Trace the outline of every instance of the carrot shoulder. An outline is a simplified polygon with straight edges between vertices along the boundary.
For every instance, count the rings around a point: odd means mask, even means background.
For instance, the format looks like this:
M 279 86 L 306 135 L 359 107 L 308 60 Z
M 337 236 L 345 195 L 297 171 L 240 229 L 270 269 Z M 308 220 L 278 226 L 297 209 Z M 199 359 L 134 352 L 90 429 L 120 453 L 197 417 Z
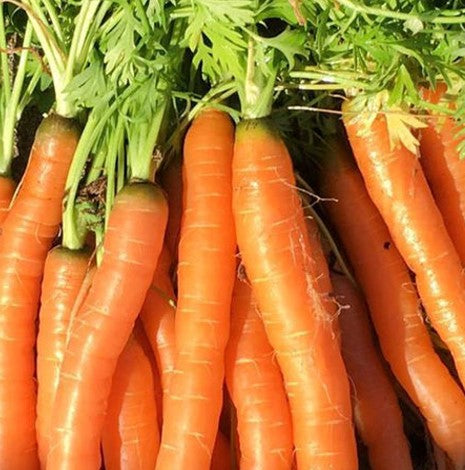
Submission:
M 112 379 L 118 359 L 129 337 L 151 281 L 162 246 L 167 217 L 167 203 L 162 191 L 157 186 L 147 183 L 135 183 L 127 186 L 120 191 L 115 199 L 104 240 L 102 261 L 95 273 L 91 287 L 71 326 L 71 332 L 61 371 L 52 421 L 52 434 L 47 469 L 98 469 L 100 465 L 100 441 Z
M 366 298 L 383 354 L 397 379 L 421 412 L 434 439 L 456 463 L 458 469 L 465 464 L 465 397 L 434 350 L 432 343 L 422 317 L 420 302 L 415 286 L 411 281 L 409 271 L 396 247 L 383 219 L 368 195 L 364 182 L 354 163 L 350 161 L 348 151 L 339 145 L 327 154 L 325 161 L 328 166 L 324 169 L 320 191 L 323 197 L 335 199 L 326 203 L 326 208 L 337 231 Z
M 432 324 L 452 353 L 462 384 L 465 384 L 465 293 L 464 277 L 459 257 L 445 227 L 443 220 L 426 181 L 417 156 L 400 144 L 391 150 L 385 116 L 379 114 L 374 120 L 369 130 L 362 135 L 362 122 L 348 118 L 344 121 L 353 151 L 369 194 L 382 216 L 399 251 L 409 267 L 416 274 L 416 283 L 420 297 Z
M 275 351 L 282 372 L 291 410 L 297 465 L 302 468 L 322 469 L 335 468 L 346 470 L 357 468 L 357 458 L 352 419 L 349 383 L 337 341 L 332 329 L 332 321 L 321 298 L 317 279 L 312 274 L 312 247 L 307 232 L 301 203 L 296 189 L 291 159 L 283 142 L 264 120 L 243 121 L 236 133 L 233 167 L 233 206 L 239 250 L 261 312 L 268 338 Z
M 213 110 L 208 110 L 199 115 L 194 121 L 186 136 L 184 147 L 184 209 L 180 236 L 178 274 L 178 300 L 176 314 L 176 353 L 175 370 L 170 380 L 169 394 L 164 413 L 164 423 L 160 450 L 156 470 L 171 470 L 176 468 L 209 469 L 222 405 L 224 372 L 224 353 L 229 334 L 229 317 L 236 262 L 235 256 L 236 244 L 232 213 L 232 201 L 231 166 L 233 150 L 233 125 L 226 114 Z
M 241 470 L 291 469 L 293 460 L 293 439 L 290 412 L 281 372 L 274 356 L 274 351 L 268 341 L 263 324 L 258 312 L 258 308 L 252 296 L 251 288 L 247 282 L 237 279 L 234 287 L 231 317 L 231 332 L 225 356 L 226 368 L 226 381 L 231 398 L 237 411 L 237 416 L 240 452 L 240 466 Z
M 0 228 L 8 213 L 9 207 L 15 191 L 16 187 L 15 181 L 8 177 L 0 176 Z
M 34 348 L 36 339 L 35 320 L 39 305 L 40 287 L 46 255 L 58 231 L 61 218 L 62 201 L 67 174 L 78 140 L 78 133 L 73 122 L 55 115 L 50 115 L 41 124 L 37 132 L 26 171 L 19 192 L 2 226 L 2 238 L 0 246 L 0 298 L 1 320 L 0 345 L 0 440 L 0 467 L 31 470 L 38 466 L 35 426 L 36 413 L 35 356 Z

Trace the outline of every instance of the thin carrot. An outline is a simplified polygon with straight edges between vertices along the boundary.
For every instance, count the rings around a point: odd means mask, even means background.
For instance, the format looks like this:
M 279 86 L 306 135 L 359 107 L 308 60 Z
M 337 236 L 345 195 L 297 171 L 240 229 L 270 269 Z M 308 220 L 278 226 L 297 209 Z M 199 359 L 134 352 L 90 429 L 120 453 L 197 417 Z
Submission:
M 291 410 L 297 463 L 303 469 L 357 469 L 357 458 L 352 418 L 349 383 L 337 341 L 332 330 L 332 321 L 319 294 L 318 280 L 311 276 L 313 247 L 307 233 L 302 207 L 296 188 L 291 160 L 284 143 L 266 120 L 257 119 L 242 122 L 237 129 L 233 165 L 233 206 L 239 247 L 244 264 L 260 309 L 269 340 L 276 353 L 283 375 Z
M 418 295 L 407 268 L 381 216 L 369 196 L 361 176 L 349 158 L 348 150 L 335 144 L 325 157 L 326 166 L 322 178 L 321 194 L 325 197 L 337 199 L 327 203 L 326 208 L 339 234 L 358 280 L 364 292 L 378 336 L 383 354 L 397 379 L 424 416 L 429 430 L 436 441 L 456 463 L 457 468 L 462 468 L 465 463 L 465 447 L 463 439 L 465 432 L 465 397 L 434 350 L 432 343 L 422 317 Z M 358 216 L 354 217 L 354 210 Z
M 236 262 L 235 255 L 236 246 L 232 212 L 232 183 L 233 126 L 227 115 L 215 110 L 206 110 L 195 119 L 186 136 L 184 147 L 184 192 L 185 202 L 179 249 L 178 280 L 178 301 L 176 313 L 176 361 L 175 370 L 170 380 L 170 389 L 165 411 L 161 445 L 156 470 L 170 470 L 180 468 L 209 469 L 222 405 L 224 370 L 224 352 L 229 334 L 229 317 Z
M 38 467 L 37 445 L 35 428 L 36 410 L 35 360 L 34 347 L 36 339 L 35 320 L 39 304 L 41 278 L 47 253 L 58 231 L 66 177 L 78 139 L 78 133 L 73 122 L 55 115 L 51 115 L 42 122 L 37 132 L 27 168 L 19 192 L 2 226 L 2 238 L 0 249 L 0 308 L 2 313 L 0 341 L 0 441 L 0 467 L 31 470 Z
M 175 316 L 174 293 L 170 274 L 171 262 L 172 258 L 165 243 L 163 250 L 160 255 L 151 286 L 148 292 L 143 306 L 140 315 L 141 320 L 155 356 L 158 369 L 160 372 L 163 394 L 166 400 L 168 391 L 169 379 L 174 369 L 176 353 L 175 344 Z
M 45 469 L 48 450 L 51 414 L 53 409 L 60 369 L 66 346 L 68 329 L 73 305 L 80 290 L 90 263 L 90 254 L 86 251 L 69 250 L 63 247 L 57 247 L 49 252 L 45 263 L 41 297 L 41 306 L 39 314 L 39 330 L 37 340 L 37 380 L 38 386 L 36 431 L 41 467 Z
M 210 470 L 231 470 L 231 451 L 230 444 L 228 440 L 224 434 L 220 431 L 218 431 L 215 442 Z
M 10 204 L 14 194 L 16 188 L 16 184 L 13 179 L 4 176 L 0 176 L 0 227 L 7 216 Z
M 433 114 L 428 121 L 428 126 L 421 130 L 420 147 L 421 155 L 420 162 L 431 189 L 437 205 L 442 215 L 445 225 L 459 255 L 462 265 L 465 265 L 465 160 L 460 158 L 458 146 L 464 139 L 456 136 L 460 128 L 451 116 L 438 116 Z M 424 98 L 435 104 L 439 102 L 446 91 L 445 83 L 438 83 L 436 90 L 424 90 Z
M 167 217 L 167 204 L 164 194 L 157 186 L 147 183 L 136 183 L 125 186 L 117 195 L 110 216 L 104 241 L 102 262 L 95 273 L 93 281 L 86 298 L 75 318 L 62 366 L 52 421 L 52 436 L 46 469 L 98 469 L 100 465 L 100 442 L 112 377 L 116 367 L 117 360 L 131 333 L 135 319 L 139 313 L 151 281 L 162 246 Z
M 102 435 L 102 448 L 106 470 L 152 470 L 155 464 L 160 438 L 157 420 L 157 412 L 154 377 L 158 372 L 153 369 L 151 361 L 147 353 L 152 353 L 145 344 L 147 340 L 144 336 L 144 332 L 140 331 L 136 322 L 135 328 L 118 360 L 117 366 L 113 377 L 111 391 L 108 401 L 108 408 Z
M 345 118 L 345 125 L 353 151 L 369 194 L 382 216 L 399 251 L 409 267 L 415 274 L 418 291 L 431 323 L 450 350 L 462 383 L 465 384 L 465 287 L 461 263 L 428 186 L 417 156 L 400 144 L 391 150 L 386 118 L 380 114 L 372 122 L 370 129 L 362 135 L 363 122 Z
M 240 452 L 240 470 L 252 469 L 259 470 L 275 469 L 290 469 L 293 461 L 293 438 L 290 412 L 281 372 L 274 356 L 274 350 L 270 345 L 248 282 L 237 279 L 234 287 L 231 317 L 231 330 L 225 356 L 226 381 L 230 395 L 237 411 L 238 428 Z
M 413 470 L 407 438 L 404 433 L 402 415 L 393 386 L 385 370 L 378 352 L 375 347 L 368 316 L 365 304 L 360 294 L 346 277 L 334 274 L 332 278 L 335 293 L 343 306 L 339 318 L 339 324 L 341 328 L 342 346 L 343 357 L 352 383 L 354 413 L 356 425 L 362 439 L 367 447 L 370 464 L 373 470 Z

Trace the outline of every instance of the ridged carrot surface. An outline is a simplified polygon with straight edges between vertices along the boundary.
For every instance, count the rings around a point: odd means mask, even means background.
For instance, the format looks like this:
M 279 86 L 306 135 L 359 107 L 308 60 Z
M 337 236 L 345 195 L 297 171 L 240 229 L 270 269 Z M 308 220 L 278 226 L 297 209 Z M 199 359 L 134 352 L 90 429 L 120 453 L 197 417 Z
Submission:
M 435 352 L 422 317 L 420 300 L 407 268 L 381 216 L 367 193 L 363 180 L 354 163 L 350 161 L 347 149 L 336 145 L 325 157 L 326 168 L 322 176 L 322 186 L 320 192 L 323 197 L 337 199 L 326 203 L 326 208 L 341 240 L 365 295 L 373 322 L 375 326 L 383 354 L 397 379 L 421 412 L 434 439 L 456 463 L 459 469 L 465 464 L 465 396 Z M 357 218 L 353 215 L 356 210 Z
M 108 401 L 108 408 L 102 435 L 102 448 L 105 466 L 105 470 L 153 470 L 155 464 L 158 451 L 160 436 L 157 420 L 157 409 L 155 391 L 154 374 L 158 372 L 153 367 L 149 356 L 151 352 L 143 331 L 139 330 L 137 324 L 118 360 L 117 366 L 113 377 L 111 391 Z
M 233 124 L 227 115 L 215 110 L 208 110 L 196 117 L 187 134 L 184 145 L 184 207 L 179 246 L 178 285 L 178 300 L 176 314 L 176 355 L 175 370 L 170 380 L 169 397 L 166 403 L 161 445 L 156 470 L 170 470 L 180 468 L 189 468 L 193 470 L 209 470 L 222 405 L 224 370 L 224 353 L 229 334 L 229 320 L 231 299 L 235 276 L 236 261 L 235 257 L 236 247 L 232 210 L 232 186 Z
M 332 278 L 335 293 L 343 307 L 339 316 L 339 323 L 341 331 L 343 357 L 350 377 L 353 391 L 353 401 L 355 422 L 361 437 L 367 447 L 369 459 L 372 470 L 413 470 L 409 449 L 409 445 L 403 429 L 403 421 L 401 411 L 393 385 L 385 370 L 375 345 L 371 330 L 370 321 L 363 298 L 349 280 L 343 276 L 334 274 Z
M 240 470 L 291 470 L 293 458 L 293 438 L 290 412 L 282 377 L 273 349 L 270 345 L 250 287 L 247 281 L 237 279 L 234 286 L 231 317 L 231 332 L 225 355 L 226 370 L 226 381 L 230 395 L 236 409 L 240 452 Z
M 38 467 L 37 445 L 35 428 L 36 410 L 35 357 L 36 327 L 35 321 L 39 305 L 40 289 L 45 260 L 49 249 L 58 232 L 60 221 L 65 182 L 79 136 L 73 122 L 55 115 L 49 115 L 41 124 L 36 134 L 28 165 L 17 196 L 3 224 L 0 251 L 0 404 L 0 468 L 22 469 L 31 470 Z
M 464 139 L 457 136 L 460 128 L 451 116 L 439 116 L 432 114 L 427 127 L 421 130 L 420 139 L 420 148 L 421 154 L 420 161 L 436 202 L 442 214 L 445 225 L 459 255 L 463 266 L 465 265 L 465 161 L 460 157 L 458 146 Z M 436 90 L 424 90 L 424 98 L 435 104 L 439 102 L 446 90 L 445 84 L 439 83 Z
M 69 341 L 63 362 L 52 420 L 52 430 L 47 469 L 98 469 L 100 465 L 100 442 L 112 380 L 118 358 L 124 348 L 143 303 L 154 273 L 159 253 L 161 252 L 168 211 L 165 197 L 161 189 L 149 183 L 135 183 L 124 187 L 117 195 L 110 215 L 104 241 L 102 262 L 95 272 L 92 285 L 73 322 Z
M 452 353 L 462 384 L 465 384 L 465 303 L 465 290 L 464 275 L 458 254 L 447 231 L 443 220 L 426 181 L 417 156 L 400 144 L 391 150 L 385 116 L 379 114 L 373 121 L 369 130 L 364 132 L 364 125 L 360 120 L 355 121 L 349 117 L 345 118 L 345 125 L 356 161 L 359 167 L 369 194 L 382 216 L 399 251 L 409 267 L 415 274 L 418 291 L 431 323 Z
M 45 263 L 41 297 L 41 305 L 39 313 L 39 329 L 37 339 L 37 379 L 38 385 L 36 430 L 41 467 L 45 469 L 48 450 L 51 414 L 53 409 L 56 391 L 58 385 L 59 373 L 65 351 L 73 306 L 78 295 L 90 264 L 90 253 L 83 250 L 70 250 L 61 246 L 55 248 L 49 252 Z
M 291 410 L 297 466 L 304 469 L 325 470 L 332 468 L 344 470 L 357 469 L 357 457 L 352 419 L 349 382 L 336 338 L 332 330 L 332 322 L 319 291 L 318 280 L 312 275 L 313 249 L 307 231 L 301 203 L 296 189 L 291 159 L 283 142 L 264 119 L 241 122 L 236 132 L 233 167 L 233 205 L 239 249 L 261 313 L 269 341 L 275 351 L 283 375 Z

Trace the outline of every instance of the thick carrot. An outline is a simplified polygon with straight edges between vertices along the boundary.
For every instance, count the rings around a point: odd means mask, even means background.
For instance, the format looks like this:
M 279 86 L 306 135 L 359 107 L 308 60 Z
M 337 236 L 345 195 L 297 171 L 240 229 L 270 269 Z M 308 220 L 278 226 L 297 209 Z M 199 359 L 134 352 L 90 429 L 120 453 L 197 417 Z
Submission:
M 172 258 L 165 243 L 163 250 L 160 255 L 151 286 L 148 292 L 140 314 L 143 326 L 155 356 L 158 369 L 160 373 L 164 397 L 166 399 L 168 391 L 169 379 L 174 369 L 175 365 L 176 350 L 175 345 L 175 318 L 174 293 L 170 274 L 171 262 Z
M 395 149 L 391 150 L 385 116 L 379 114 L 374 120 L 369 130 L 361 134 L 364 123 L 345 117 L 345 125 L 353 151 L 369 194 L 382 216 L 399 251 L 409 267 L 415 274 L 418 291 L 431 323 L 452 353 L 462 384 L 465 384 L 465 293 L 464 277 L 459 257 L 447 232 L 444 222 L 431 194 L 417 156 L 399 144 Z
M 353 403 L 355 420 L 357 428 L 363 441 L 367 447 L 370 464 L 373 470 L 413 470 L 407 438 L 404 433 L 402 415 L 393 386 L 385 370 L 378 352 L 375 347 L 368 316 L 365 304 L 360 294 L 346 277 L 334 274 L 332 278 L 335 293 L 344 307 L 340 311 L 339 322 L 341 330 L 343 356 L 351 381 L 353 389 Z
M 235 255 L 236 246 L 232 212 L 232 183 L 233 125 L 226 114 L 213 110 L 208 110 L 199 115 L 194 121 L 186 136 L 184 147 L 184 192 L 185 202 L 179 249 L 178 280 L 178 301 L 176 313 L 176 365 L 170 381 L 170 389 L 165 411 L 161 446 L 156 468 L 162 470 L 185 468 L 204 470 L 209 468 L 222 405 L 224 370 L 224 352 L 229 334 L 229 317 L 236 262 Z
M 102 262 L 95 273 L 92 285 L 72 324 L 72 329 L 62 366 L 52 421 L 52 438 L 48 456 L 47 469 L 98 469 L 100 465 L 100 442 L 112 377 L 116 367 L 117 360 L 131 333 L 135 319 L 139 313 L 151 281 L 162 246 L 167 217 L 167 204 L 164 194 L 157 186 L 147 183 L 135 183 L 125 187 L 117 194 L 110 216 L 104 241 Z
M 225 355 L 225 371 L 228 390 L 237 411 L 237 418 L 240 450 L 241 454 L 240 463 L 241 470 L 291 469 L 293 459 L 293 438 L 290 412 L 281 372 L 274 356 L 274 350 L 270 345 L 248 282 L 237 279 L 233 294 L 230 336 Z
M 283 375 L 291 410 L 297 463 L 300 468 L 324 469 L 337 468 L 341 470 L 357 468 L 357 458 L 352 418 L 349 383 L 337 341 L 332 331 L 332 321 L 319 294 L 318 281 L 311 273 L 313 247 L 307 232 L 301 203 L 296 189 L 291 160 L 284 143 L 266 120 L 243 121 L 237 129 L 233 164 L 233 205 L 239 248 L 260 309 L 269 340 L 276 353 Z
M 19 192 L 2 226 L 2 238 L 0 249 L 0 298 L 1 320 L 0 345 L 0 468 L 25 469 L 30 470 L 38 467 L 37 448 L 35 426 L 36 412 L 35 357 L 34 348 L 36 337 L 35 319 L 39 304 L 41 278 L 47 253 L 58 231 L 61 215 L 62 202 L 66 177 L 78 139 L 78 133 L 73 122 L 55 115 L 51 115 L 42 122 L 37 132 L 27 168 Z
M 211 470 L 231 470 L 231 449 L 230 444 L 228 440 L 224 434 L 220 431 L 218 431 L 215 442 L 210 469 Z
M 86 250 L 70 250 L 63 247 L 57 247 L 49 252 L 45 263 L 41 297 L 41 306 L 39 314 L 39 330 L 37 340 L 37 378 L 38 386 L 36 431 L 41 467 L 45 469 L 48 450 L 51 414 L 53 409 L 56 391 L 58 384 L 59 372 L 66 347 L 68 329 L 70 322 L 73 306 L 89 267 L 90 255 Z
M 153 367 L 147 352 L 151 353 L 143 331 L 139 331 L 137 322 L 135 328 L 118 360 L 117 366 L 113 377 L 111 391 L 108 401 L 108 408 L 102 435 L 102 447 L 105 466 L 105 470 L 150 470 L 154 468 L 158 451 L 160 437 L 157 420 L 154 375 L 158 373 Z
M 465 160 L 460 158 L 458 146 L 463 140 L 463 136 L 457 138 L 457 133 L 460 129 L 452 117 L 440 117 L 433 114 L 428 121 L 428 127 L 421 130 L 420 148 L 421 152 L 420 162 L 431 189 L 437 205 L 443 217 L 445 225 L 459 255 L 462 265 L 465 265 Z M 445 83 L 440 83 L 435 90 L 424 90 L 424 98 L 435 104 L 437 104 L 446 91 Z
M 434 350 L 432 343 L 422 317 L 419 299 L 415 287 L 410 278 L 409 271 L 396 247 L 382 218 L 368 195 L 362 178 L 344 147 L 336 146 L 325 157 L 326 168 L 322 177 L 321 195 L 328 198 L 335 198 L 338 202 L 327 202 L 326 207 L 342 241 L 358 280 L 364 292 L 378 336 L 383 354 L 397 379 L 421 412 L 434 439 L 456 463 L 458 469 L 465 464 L 465 397 Z
M 16 184 L 14 180 L 8 177 L 0 176 L 0 227 L 7 216 L 10 204 L 14 194 L 16 188 Z

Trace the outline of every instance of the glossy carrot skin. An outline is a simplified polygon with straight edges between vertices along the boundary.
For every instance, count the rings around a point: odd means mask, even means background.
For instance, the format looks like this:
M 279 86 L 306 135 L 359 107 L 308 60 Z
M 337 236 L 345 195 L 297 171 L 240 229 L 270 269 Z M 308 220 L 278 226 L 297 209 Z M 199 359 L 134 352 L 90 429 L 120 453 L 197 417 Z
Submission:
M 269 342 L 248 282 L 237 279 L 234 287 L 231 317 L 231 330 L 225 356 L 226 381 L 230 395 L 237 411 L 237 416 L 240 450 L 241 454 L 240 465 L 241 470 L 291 470 L 293 455 L 293 441 L 290 411 L 280 370 L 274 355 L 274 351 Z
M 452 117 L 438 117 L 433 114 L 428 122 L 428 127 L 421 130 L 420 139 L 420 149 L 421 153 L 420 162 L 431 189 L 437 205 L 442 215 L 445 225 L 457 251 L 463 266 L 465 265 L 465 160 L 461 159 L 458 150 L 458 145 L 463 141 L 463 137 L 457 137 L 457 133 L 460 129 Z M 435 104 L 439 102 L 440 98 L 446 91 L 445 83 L 440 83 L 435 91 L 431 90 L 424 90 L 424 98 Z
M 232 212 L 232 183 L 233 125 L 226 114 L 213 110 L 206 110 L 195 119 L 186 136 L 184 147 L 184 196 L 185 200 L 179 248 L 178 281 L 178 301 L 176 313 L 176 366 L 170 381 L 169 397 L 164 415 L 164 423 L 161 445 L 156 470 L 170 470 L 180 468 L 189 468 L 193 470 L 209 470 L 222 405 L 224 370 L 224 352 L 229 334 L 229 317 L 236 262 L 235 256 L 236 246 Z
M 71 312 L 90 264 L 90 253 L 83 250 L 72 250 L 59 246 L 50 251 L 45 263 L 41 297 L 41 305 L 39 313 L 39 329 L 37 339 L 37 378 L 38 386 L 36 431 L 41 467 L 45 469 L 48 450 L 51 414 L 53 409 L 56 391 L 58 385 L 59 373 L 66 347 L 68 329 L 70 324 Z
M 147 183 L 135 183 L 125 187 L 117 194 L 110 216 L 103 247 L 104 252 L 101 264 L 95 273 L 92 285 L 73 322 L 69 341 L 63 362 L 52 420 L 52 438 L 46 469 L 98 469 L 100 465 L 100 441 L 112 379 L 118 359 L 130 335 L 136 318 L 139 313 L 154 273 L 158 256 L 161 252 L 168 211 L 165 196 L 157 186 Z
M 465 384 L 465 303 L 465 289 L 464 276 L 458 254 L 447 232 L 442 218 L 428 186 L 418 158 L 401 145 L 391 151 L 387 131 L 387 124 L 384 116 L 378 114 L 366 135 L 359 136 L 361 122 L 346 120 L 345 125 L 353 151 L 369 194 L 382 216 L 399 251 L 409 267 L 415 274 L 418 291 L 431 323 L 452 353 L 462 384 Z
M 174 303 L 175 299 L 173 287 L 170 275 L 171 263 L 172 257 L 165 243 L 159 258 L 151 286 L 147 294 L 140 316 L 145 332 L 152 348 L 160 375 L 164 398 L 167 398 L 170 377 L 175 367 L 176 350 L 175 341 L 175 307 Z
M 283 142 L 264 120 L 243 121 L 237 129 L 233 165 L 233 205 L 239 249 L 261 312 L 268 338 L 275 351 L 283 375 L 291 411 L 297 462 L 299 468 L 348 470 L 357 468 L 357 458 L 352 419 L 349 383 L 330 317 L 321 298 L 317 279 L 312 275 L 313 251 L 308 235 L 300 199 L 296 189 L 291 159 Z
M 354 414 L 357 428 L 363 441 L 367 447 L 369 459 L 372 470 L 413 470 L 407 438 L 404 433 L 402 415 L 393 386 L 384 368 L 374 342 L 368 315 L 364 301 L 360 294 L 346 277 L 334 274 L 332 278 L 334 289 L 340 303 L 344 306 L 339 315 L 339 323 L 341 330 L 343 358 L 352 381 Z
M 407 268 L 380 214 L 369 197 L 362 178 L 354 163 L 350 161 L 347 149 L 338 145 L 329 152 L 325 159 L 327 166 L 322 176 L 321 197 L 335 198 L 338 202 L 327 202 L 325 206 L 338 233 L 359 282 L 363 290 L 380 343 L 383 354 L 397 379 L 425 418 L 428 428 L 435 440 L 461 468 L 465 463 L 465 397 L 445 366 L 436 354 L 422 317 L 418 295 Z M 354 211 L 359 215 L 355 218 Z
M 16 184 L 14 180 L 8 177 L 0 176 L 0 227 L 8 214 L 9 207 L 14 194 L 16 188 Z
M 58 231 L 61 218 L 62 201 L 64 194 L 65 181 L 78 139 L 78 132 L 73 122 L 55 115 L 49 115 L 41 124 L 37 132 L 26 171 L 19 192 L 2 226 L 2 238 L 0 249 L 0 406 L 0 468 L 24 469 L 31 470 L 38 467 L 37 445 L 35 428 L 36 410 L 35 355 L 36 328 L 35 321 L 39 305 L 40 287 L 46 255 Z
M 160 438 L 157 420 L 157 409 L 155 393 L 154 371 L 150 358 L 147 353 L 151 352 L 144 343 L 148 340 L 137 329 L 137 324 L 118 360 L 117 366 L 113 377 L 111 391 L 108 402 L 108 408 L 102 435 L 102 447 L 105 466 L 105 470 L 153 470 L 158 452 Z

